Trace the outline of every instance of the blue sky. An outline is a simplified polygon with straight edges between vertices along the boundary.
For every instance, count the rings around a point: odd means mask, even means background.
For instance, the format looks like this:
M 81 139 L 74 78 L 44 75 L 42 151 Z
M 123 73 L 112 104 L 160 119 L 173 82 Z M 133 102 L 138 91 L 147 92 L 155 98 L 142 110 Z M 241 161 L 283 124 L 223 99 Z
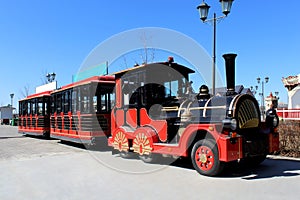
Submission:
M 0 105 L 6 105 L 10 103 L 10 93 L 15 93 L 14 106 L 22 96 L 21 91 L 28 85 L 32 94 L 36 86 L 41 85 L 46 72 L 56 72 L 59 86 L 72 82 L 72 75 L 76 73 L 87 56 L 97 45 L 114 35 L 132 29 L 146 27 L 160 27 L 174 30 L 186 35 L 199 43 L 211 54 L 212 44 L 212 27 L 201 22 L 196 8 L 203 0 L 153 0 L 149 1 L 133 0 L 88 1 L 71 0 L 14 0 L 8 1 L 0 0 Z M 281 1 L 277 0 L 269 1 L 254 0 L 250 1 L 234 0 L 232 11 L 227 18 L 217 25 L 217 65 L 222 74 L 225 66 L 221 54 L 232 52 L 238 53 L 236 65 L 236 83 L 247 87 L 256 85 L 256 77 L 270 76 L 270 81 L 265 87 L 266 93 L 278 91 L 282 101 L 287 102 L 287 93 L 281 82 L 282 77 L 300 74 L 298 63 L 298 58 L 300 50 L 300 27 L 298 11 L 300 6 L 300 2 L 295 0 Z M 221 6 L 218 0 L 206 0 L 211 7 L 210 16 L 215 12 L 221 16 Z

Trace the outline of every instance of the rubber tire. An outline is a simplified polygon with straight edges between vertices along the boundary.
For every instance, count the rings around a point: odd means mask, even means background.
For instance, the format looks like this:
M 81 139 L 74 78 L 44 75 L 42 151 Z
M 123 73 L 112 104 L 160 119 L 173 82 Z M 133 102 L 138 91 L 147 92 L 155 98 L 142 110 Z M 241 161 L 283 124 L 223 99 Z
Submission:
M 135 157 L 135 154 L 133 152 L 129 152 L 121 151 L 123 152 L 119 152 L 119 154 L 121 158 L 130 159 Z
M 46 139 L 50 139 L 50 132 L 47 131 L 43 133 L 43 138 Z
M 194 145 L 191 152 L 191 157 L 193 166 L 196 171 L 202 175 L 209 176 L 216 176 L 220 174 L 223 171 L 224 167 L 224 163 L 219 160 L 219 155 L 217 146 L 215 142 L 216 141 L 205 139 L 201 140 L 200 140 L 194 144 Z M 214 162 L 212 168 L 209 170 L 203 170 L 200 168 L 199 167 L 196 162 L 195 157 L 197 150 L 202 146 L 208 147 L 211 150 L 213 154 Z
M 154 163 L 158 161 L 159 159 L 159 155 L 150 153 L 150 155 L 139 155 L 139 157 L 143 162 L 148 163 Z

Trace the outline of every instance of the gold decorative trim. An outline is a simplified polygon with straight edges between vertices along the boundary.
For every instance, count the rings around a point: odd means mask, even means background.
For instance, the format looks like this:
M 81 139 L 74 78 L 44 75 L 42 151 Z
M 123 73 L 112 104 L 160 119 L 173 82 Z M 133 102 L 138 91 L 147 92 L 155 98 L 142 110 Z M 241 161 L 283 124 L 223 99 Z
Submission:
M 143 133 L 138 133 L 138 134 L 134 140 L 133 139 L 133 144 L 132 148 L 134 152 L 139 154 L 142 155 L 149 155 L 153 149 L 150 144 L 149 138 Z
M 126 151 L 126 153 L 129 149 L 128 141 L 125 134 L 121 131 L 118 131 L 114 138 L 113 144 L 113 148 L 120 151 Z

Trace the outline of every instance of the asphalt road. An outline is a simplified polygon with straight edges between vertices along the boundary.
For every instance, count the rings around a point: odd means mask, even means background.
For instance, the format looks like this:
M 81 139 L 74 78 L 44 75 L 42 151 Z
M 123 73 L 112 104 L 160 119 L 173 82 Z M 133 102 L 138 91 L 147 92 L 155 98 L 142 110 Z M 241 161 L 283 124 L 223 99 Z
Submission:
M 46 140 L 30 137 L 25 137 L 17 134 L 17 127 L 5 126 L 0 126 L 0 200 L 13 199 L 112 199 L 237 199 L 300 199 L 300 161 L 272 157 L 263 162 L 259 167 L 252 169 L 233 166 L 226 171 L 221 177 L 207 177 L 199 175 L 188 163 L 182 161 L 172 165 L 160 164 L 145 164 L 137 159 L 123 159 L 107 150 L 97 151 L 87 151 L 80 145 L 63 144 L 58 140 Z

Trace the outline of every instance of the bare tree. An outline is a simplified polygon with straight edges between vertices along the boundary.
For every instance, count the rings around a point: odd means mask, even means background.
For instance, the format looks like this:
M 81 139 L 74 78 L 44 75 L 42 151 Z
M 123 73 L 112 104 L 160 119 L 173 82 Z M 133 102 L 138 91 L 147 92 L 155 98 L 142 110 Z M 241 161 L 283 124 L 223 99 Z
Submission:
M 22 90 L 20 90 L 21 96 L 22 98 L 26 98 L 29 94 L 29 87 L 30 89 L 29 84 L 26 84 Z
M 139 55 L 138 53 L 139 58 L 135 59 L 133 55 L 126 55 L 122 56 L 125 68 L 128 68 L 128 61 L 127 57 L 130 56 L 132 56 L 131 59 L 134 63 L 134 66 L 138 66 L 140 64 L 145 64 L 153 62 L 155 57 L 155 49 L 153 48 L 149 48 L 151 41 L 152 37 L 147 37 L 146 33 L 144 31 L 142 34 L 141 32 L 140 40 L 142 44 L 143 48 L 139 51 Z M 141 62 L 137 61 L 140 59 L 141 59 Z
M 48 71 L 44 69 L 42 73 L 42 75 L 41 80 L 42 84 L 47 84 L 48 82 L 47 77 L 46 76 L 48 72 L 46 72 Z
M 154 61 L 155 54 L 155 50 L 154 48 L 150 48 L 148 47 L 152 39 L 152 36 L 148 37 L 147 36 L 145 32 L 144 31 L 141 35 L 140 39 L 143 45 L 143 49 L 141 51 L 140 55 L 143 62 L 143 64 L 145 64 L 150 63 Z

